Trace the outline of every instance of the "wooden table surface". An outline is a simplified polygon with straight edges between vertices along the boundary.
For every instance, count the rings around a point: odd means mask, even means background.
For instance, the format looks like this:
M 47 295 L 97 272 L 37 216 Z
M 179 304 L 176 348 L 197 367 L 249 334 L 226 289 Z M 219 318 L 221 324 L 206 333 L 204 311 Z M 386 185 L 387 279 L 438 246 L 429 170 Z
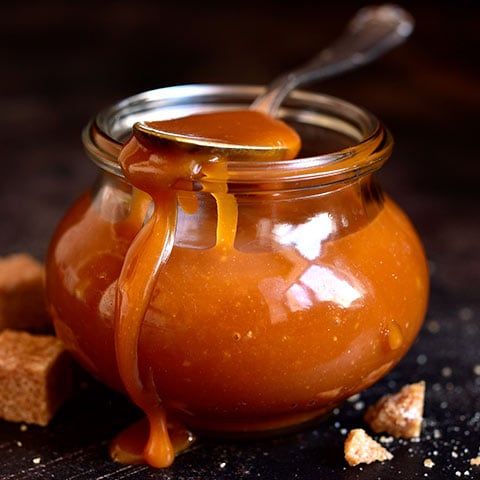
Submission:
M 383 186 L 411 216 L 424 242 L 431 268 L 431 299 L 425 325 L 411 352 L 391 374 L 316 428 L 289 437 L 245 443 L 203 441 L 164 471 L 112 464 L 107 455 L 108 441 L 137 413 L 127 401 L 88 378 L 47 429 L 0 422 L 0 479 L 256 479 L 421 479 L 480 478 L 480 467 L 470 466 L 469 459 L 480 454 L 480 291 L 479 138 L 480 83 L 479 66 L 480 38 L 480 4 L 476 2 L 404 2 L 416 19 L 416 31 L 407 43 L 370 66 L 311 88 L 363 105 L 381 117 L 396 139 L 394 154 L 381 173 Z M 334 38 L 361 2 L 260 2 L 246 1 L 238 8 L 227 2 L 168 3 L 140 0 L 66 2 L 47 0 L 10 2 L 0 8 L 0 144 L 2 150 L 0 184 L 0 256 L 23 250 L 43 259 L 53 229 L 72 201 L 93 182 L 96 170 L 84 154 L 80 140 L 81 129 L 96 111 L 126 96 L 157 87 L 189 83 L 265 83 L 281 72 L 307 59 Z M 348 469 L 341 455 L 345 430 L 360 423 L 363 405 L 410 382 L 422 379 L 427 381 L 424 431 L 419 441 L 394 441 L 389 447 L 396 457 L 390 462 Z M 429 470 L 423 464 L 428 457 L 436 464 Z

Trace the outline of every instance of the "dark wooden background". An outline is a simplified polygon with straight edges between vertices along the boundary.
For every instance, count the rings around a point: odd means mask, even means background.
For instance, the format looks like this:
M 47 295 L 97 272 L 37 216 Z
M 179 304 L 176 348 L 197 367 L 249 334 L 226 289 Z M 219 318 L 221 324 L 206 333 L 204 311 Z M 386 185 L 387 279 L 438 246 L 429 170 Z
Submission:
M 136 413 L 125 401 L 87 378 L 86 387 L 77 393 L 48 428 L 20 431 L 19 426 L 0 422 L 0 479 L 51 478 L 69 479 L 120 478 L 184 479 L 241 478 L 295 479 L 326 478 L 352 479 L 431 478 L 480 478 L 480 467 L 469 467 L 468 459 L 480 453 L 480 217 L 479 213 L 480 7 L 479 2 L 416 2 L 403 3 L 416 17 L 416 30 L 409 42 L 370 66 L 311 88 L 361 104 L 377 114 L 392 131 L 396 141 L 394 154 L 381 173 L 384 187 L 409 213 L 424 241 L 431 267 L 432 293 L 426 324 L 413 350 L 394 372 L 359 398 L 365 404 L 411 380 L 427 379 L 426 423 L 420 442 L 394 442 L 391 447 L 395 455 L 393 462 L 352 469 L 346 468 L 341 451 L 344 428 L 361 423 L 360 404 L 349 403 L 322 426 L 285 439 L 244 444 L 209 442 L 180 457 L 171 469 L 159 472 L 143 467 L 123 467 L 110 463 L 106 451 L 109 438 Z M 26 250 L 42 260 L 54 227 L 71 202 L 93 182 L 96 170 L 83 153 L 79 133 L 90 117 L 100 109 L 124 97 L 155 87 L 189 83 L 266 83 L 277 74 L 309 58 L 338 34 L 347 20 L 364 2 L 264 2 L 247 0 L 238 4 L 224 2 L 98 1 L 19 1 L 0 6 L 0 255 Z M 426 470 L 422 461 L 429 456 L 436 465 Z

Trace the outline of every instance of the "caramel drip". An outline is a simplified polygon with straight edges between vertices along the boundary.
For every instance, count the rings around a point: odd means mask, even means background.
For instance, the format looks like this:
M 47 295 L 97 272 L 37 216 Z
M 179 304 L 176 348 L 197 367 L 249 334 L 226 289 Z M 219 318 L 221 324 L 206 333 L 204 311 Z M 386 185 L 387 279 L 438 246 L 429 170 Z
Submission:
M 132 201 L 130 206 L 130 210 L 129 214 L 126 219 L 122 222 L 123 226 L 127 225 L 135 231 L 139 230 L 145 221 L 146 216 L 150 205 L 152 200 L 150 196 L 145 192 L 136 188 L 133 188 L 132 195 Z
M 141 464 L 145 463 L 145 456 L 144 451 L 150 435 L 150 427 L 148 418 L 144 418 L 134 423 L 121 432 L 112 442 L 110 448 L 110 454 L 111 458 L 120 463 L 129 464 Z M 176 454 L 185 450 L 195 441 L 195 438 L 188 429 L 184 428 L 181 424 L 169 418 L 167 425 L 167 429 L 173 449 Z M 165 430 L 160 430 L 165 434 Z
M 211 178 L 223 180 L 220 182 L 215 182 L 205 188 L 210 191 L 216 202 L 217 212 L 216 244 L 215 247 L 224 250 L 234 248 L 238 219 L 238 207 L 236 197 L 232 194 L 228 193 L 228 169 L 226 159 L 222 158 L 219 161 L 207 166 L 204 170 L 205 174 L 205 182 Z
M 238 216 L 238 207 L 237 202 L 233 194 L 219 192 L 212 194 L 216 201 L 217 211 L 216 248 L 229 249 L 233 249 L 236 235 Z
M 167 432 L 165 412 L 151 379 L 145 384 L 139 372 L 138 343 L 143 320 L 151 298 L 159 270 L 169 257 L 173 244 L 176 219 L 176 201 L 174 192 L 166 191 L 154 198 L 154 212 L 150 221 L 142 228 L 129 249 L 118 281 L 115 326 L 115 344 L 119 373 L 129 396 L 147 415 L 150 426 L 149 438 L 144 451 L 144 460 L 152 466 L 165 467 L 171 464 L 174 458 L 174 450 Z

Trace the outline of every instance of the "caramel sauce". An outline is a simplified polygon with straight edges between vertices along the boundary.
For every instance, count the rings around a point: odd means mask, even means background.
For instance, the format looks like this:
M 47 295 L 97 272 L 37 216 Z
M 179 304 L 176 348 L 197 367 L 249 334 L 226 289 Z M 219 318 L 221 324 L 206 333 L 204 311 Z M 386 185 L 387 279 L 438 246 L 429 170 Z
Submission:
M 70 210 L 57 229 L 47 260 L 47 288 L 56 332 L 81 365 L 106 384 L 129 395 L 145 413 L 145 419 L 122 432 L 111 444 L 111 458 L 124 463 L 148 463 L 159 468 L 167 466 L 195 440 L 190 431 L 230 435 L 275 431 L 324 415 L 351 395 L 367 388 L 395 366 L 412 345 L 424 318 L 428 294 L 428 273 L 422 245 L 408 218 L 388 196 L 382 197 L 371 174 L 335 186 L 329 191 L 303 188 L 293 194 L 285 189 L 262 190 L 262 184 L 255 185 L 255 194 L 233 195 L 229 190 L 228 158 L 215 152 L 177 146 L 136 134 L 125 145 L 119 159 L 126 178 L 134 187 L 132 196 L 122 180 L 105 175 L 100 189 L 86 192 Z M 156 128 L 238 144 L 272 145 L 284 141 L 286 157 L 295 156 L 299 139 L 281 123 L 250 111 L 195 115 L 184 119 L 151 123 Z M 369 150 L 351 155 L 352 166 L 368 160 Z M 112 220 L 111 204 L 122 212 Z
M 186 441 L 174 448 L 170 436 L 166 411 L 158 395 L 154 381 L 148 371 L 142 377 L 139 365 L 138 344 L 143 321 L 150 302 L 159 271 L 169 258 L 173 246 L 176 222 L 177 200 L 173 187 L 184 178 L 213 177 L 225 181 L 217 183 L 212 194 L 216 200 L 218 216 L 216 247 L 225 251 L 233 248 L 237 226 L 237 207 L 235 197 L 227 192 L 227 157 L 196 154 L 175 145 L 166 144 L 134 134 L 121 151 L 119 162 L 128 181 L 137 188 L 151 195 L 154 207 L 152 217 L 140 231 L 128 250 L 118 282 L 115 315 L 115 347 L 119 373 L 125 388 L 131 399 L 145 412 L 149 425 L 148 439 L 140 455 L 139 443 L 145 440 L 145 425 L 128 429 L 115 440 L 112 449 L 112 455 L 117 461 L 130 463 L 140 457 L 151 466 L 162 468 L 170 465 L 179 449 L 187 448 L 191 442 Z M 298 152 L 300 144 L 298 135 L 282 122 L 250 110 L 194 115 L 169 121 L 148 122 L 149 127 L 191 138 L 241 145 L 251 145 L 269 147 L 281 146 L 285 148 L 284 156 L 289 159 Z M 178 437 L 179 427 L 173 429 L 173 436 Z M 193 440 L 194 435 L 186 435 Z

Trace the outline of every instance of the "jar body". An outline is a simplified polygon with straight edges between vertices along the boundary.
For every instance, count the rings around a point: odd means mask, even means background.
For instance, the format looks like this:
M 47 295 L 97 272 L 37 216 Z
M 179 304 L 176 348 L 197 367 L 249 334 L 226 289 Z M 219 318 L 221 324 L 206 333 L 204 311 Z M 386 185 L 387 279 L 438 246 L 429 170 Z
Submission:
M 275 200 L 258 205 L 258 199 L 239 202 L 239 228 L 243 228 L 236 248 L 226 252 L 214 245 L 215 205 L 200 199 L 197 219 L 185 220 L 169 259 L 159 275 L 139 341 L 139 363 L 150 369 L 161 401 L 194 428 L 219 430 L 256 430 L 259 423 L 283 426 L 283 421 L 325 413 L 347 397 L 367 387 L 384 375 L 403 357 L 415 339 L 425 313 L 428 279 L 422 246 L 408 219 L 389 198 L 383 199 L 373 178 L 363 178 L 358 184 L 306 199 Z M 109 189 L 108 204 L 99 209 L 94 192 L 87 192 L 66 216 L 52 244 L 48 265 L 48 286 L 57 334 L 86 369 L 115 389 L 123 389 L 116 367 L 114 337 L 115 286 L 128 248 L 137 231 L 122 220 L 114 222 L 100 212 L 121 207 L 126 194 L 123 188 L 113 188 L 111 179 L 96 192 L 97 197 Z M 364 199 L 373 188 L 378 195 Z
M 234 243 L 218 242 L 219 204 L 210 192 L 177 191 L 177 217 L 175 241 L 168 259 L 159 272 L 138 339 L 138 368 L 143 382 L 152 380 L 161 403 L 191 428 L 216 432 L 259 432 L 287 427 L 326 413 L 349 396 L 368 387 L 394 367 L 410 348 L 424 319 L 428 293 L 428 274 L 422 245 L 408 218 L 391 199 L 383 194 L 373 172 L 346 181 L 303 188 L 265 190 L 261 187 L 231 194 L 237 207 Z M 112 173 L 101 172 L 95 186 L 81 197 L 62 220 L 53 239 L 47 261 L 47 292 L 57 334 L 81 364 L 99 379 L 117 390 L 124 390 L 117 368 L 114 344 L 116 285 L 131 243 L 149 220 L 149 198 Z

